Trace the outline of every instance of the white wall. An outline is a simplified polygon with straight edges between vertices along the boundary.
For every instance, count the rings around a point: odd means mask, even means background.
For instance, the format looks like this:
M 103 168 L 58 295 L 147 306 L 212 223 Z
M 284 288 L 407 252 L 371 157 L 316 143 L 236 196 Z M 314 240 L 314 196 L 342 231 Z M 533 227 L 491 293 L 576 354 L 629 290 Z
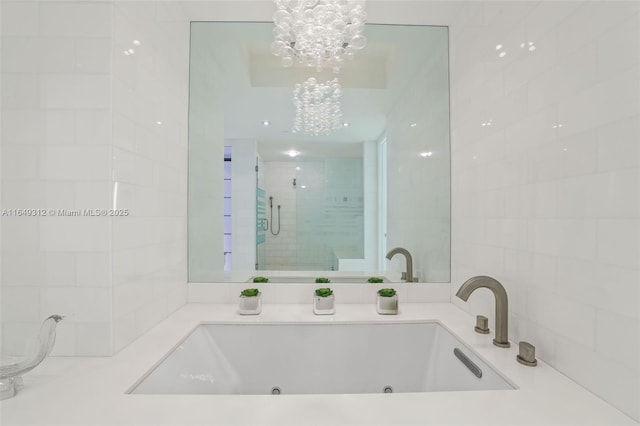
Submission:
M 265 231 L 265 250 L 266 264 L 264 269 L 273 270 L 297 270 L 297 210 L 296 193 L 297 189 L 293 187 L 293 180 L 296 176 L 296 162 L 264 161 L 264 181 L 262 186 L 266 193 L 266 216 L 269 222 L 268 226 L 269 230 Z M 273 197 L 271 209 L 269 197 Z M 278 212 L 277 205 L 282 206 Z
M 162 6 L 107 2 L 6 2 L 2 3 L 2 209 L 44 209 L 48 217 L 2 217 L 2 341 L 4 353 L 22 353 L 26 339 L 35 337 L 41 321 L 52 312 L 70 316 L 59 326 L 55 354 L 70 355 L 109 355 L 126 345 L 186 301 L 186 112 L 188 25 L 169 23 L 175 17 Z M 127 217 L 94 217 L 85 215 L 83 209 L 114 209 L 130 209 Z M 79 210 L 81 216 L 51 216 L 49 209 Z M 135 48 L 135 55 L 124 56 L 124 49 Z M 133 40 L 141 40 L 141 46 L 132 46 Z
M 451 27 L 452 168 L 453 172 L 453 294 L 466 279 L 479 274 L 494 276 L 506 286 L 510 303 L 510 338 L 516 342 L 524 340 L 534 343 L 540 358 L 636 419 L 640 419 L 640 354 L 639 185 L 640 59 L 639 4 L 635 2 L 542 2 L 478 2 L 467 4 Z M 466 304 L 453 296 L 453 302 L 473 314 L 494 315 L 490 292 L 481 289 Z M 537 48 L 529 52 L 529 41 Z
M 2 348 L 5 353 L 23 353 L 27 338 L 35 338 L 41 321 L 51 314 L 73 315 L 60 325 L 55 353 L 94 355 L 112 353 L 111 270 L 111 217 L 74 217 L 56 215 L 57 208 L 69 210 L 111 207 L 112 134 L 111 97 L 113 65 L 110 60 L 113 43 L 113 5 L 106 3 L 83 4 L 44 2 L 2 2 L 2 209 L 39 209 L 47 216 L 28 217 L 2 216 Z
M 222 105 L 222 97 L 218 95 L 222 91 L 220 75 L 223 71 L 218 67 L 201 66 L 211 63 L 216 60 L 208 54 L 206 45 L 195 43 L 190 59 L 190 68 L 186 77 L 189 81 L 189 198 L 188 202 L 189 216 L 189 282 L 209 282 L 217 280 L 224 280 L 224 260 L 223 221 L 210 220 L 214 217 L 223 218 L 223 169 L 221 165 L 224 153 L 224 137 Z M 193 38 L 204 27 L 194 24 L 191 30 Z M 208 103 L 208 109 L 201 106 Z M 208 73 L 203 70 L 213 70 Z
M 158 2 L 114 2 L 114 19 L 112 93 L 113 109 L 112 178 L 118 190 L 113 197 L 118 209 L 128 208 L 132 214 L 123 218 L 113 218 L 111 232 L 113 247 L 113 297 L 114 349 L 119 350 L 166 317 L 186 302 L 187 226 L 187 154 L 189 27 L 182 17 L 175 16 L 172 6 Z M 136 53 L 125 56 L 124 51 L 132 48 Z
M 412 254 L 413 264 L 413 275 L 421 282 L 450 282 L 450 211 L 451 207 L 450 188 L 449 112 L 447 28 L 429 28 L 429 40 L 416 55 L 424 56 L 411 80 L 387 117 L 386 137 L 387 141 L 387 250 L 402 246 Z M 406 263 L 403 256 L 397 254 L 388 263 L 388 269 L 396 271 L 406 271 Z M 431 153 L 423 158 L 419 153 Z

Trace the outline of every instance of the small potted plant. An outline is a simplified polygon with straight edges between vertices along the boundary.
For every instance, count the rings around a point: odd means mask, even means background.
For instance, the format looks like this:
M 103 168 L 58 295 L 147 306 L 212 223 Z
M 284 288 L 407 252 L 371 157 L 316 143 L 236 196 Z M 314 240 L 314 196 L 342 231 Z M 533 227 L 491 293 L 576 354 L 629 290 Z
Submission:
M 315 279 L 315 283 L 329 283 L 332 281 L 328 278 L 323 277 L 319 277 Z
M 248 288 L 241 291 L 238 313 L 242 315 L 256 315 L 261 313 L 261 293 L 258 289 L 254 288 Z
M 382 283 L 383 281 L 383 279 L 379 277 L 370 277 L 368 280 L 369 283 Z
M 394 288 L 384 288 L 377 291 L 376 309 L 378 314 L 387 315 L 394 315 L 398 313 L 398 296 Z
M 260 276 L 257 276 L 253 278 L 253 282 L 256 283 L 265 283 L 269 282 L 269 278 Z
M 335 307 L 334 305 L 335 297 L 331 288 L 319 288 L 315 290 L 313 312 L 317 315 L 330 315 L 335 313 Z

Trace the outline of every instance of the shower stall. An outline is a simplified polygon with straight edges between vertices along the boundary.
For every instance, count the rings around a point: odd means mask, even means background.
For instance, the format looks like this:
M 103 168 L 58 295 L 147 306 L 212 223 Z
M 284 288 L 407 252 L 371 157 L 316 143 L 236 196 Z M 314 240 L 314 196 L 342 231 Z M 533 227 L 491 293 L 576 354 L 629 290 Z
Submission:
M 338 258 L 360 258 L 364 257 L 364 185 L 363 162 L 361 158 L 332 158 L 301 160 L 294 162 L 264 162 L 264 183 L 258 178 L 256 207 L 257 223 L 256 234 L 258 261 L 257 270 L 338 270 Z M 260 260 L 264 253 L 264 263 Z

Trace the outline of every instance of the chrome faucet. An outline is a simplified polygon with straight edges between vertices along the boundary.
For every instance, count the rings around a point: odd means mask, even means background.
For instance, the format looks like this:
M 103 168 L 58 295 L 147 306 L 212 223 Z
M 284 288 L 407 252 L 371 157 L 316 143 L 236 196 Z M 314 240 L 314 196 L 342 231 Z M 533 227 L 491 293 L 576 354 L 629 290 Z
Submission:
M 495 328 L 496 332 L 493 340 L 493 344 L 500 347 L 506 348 L 510 346 L 508 338 L 508 298 L 504 287 L 496 279 L 486 276 L 476 276 L 465 281 L 455 295 L 464 301 L 467 301 L 472 292 L 479 288 L 487 288 L 492 291 L 495 299 Z
M 395 254 L 401 254 L 405 256 L 406 262 L 406 272 L 404 273 L 406 282 L 413 282 L 412 263 L 412 257 L 409 251 L 403 248 L 397 247 L 387 252 L 386 258 L 390 260 Z

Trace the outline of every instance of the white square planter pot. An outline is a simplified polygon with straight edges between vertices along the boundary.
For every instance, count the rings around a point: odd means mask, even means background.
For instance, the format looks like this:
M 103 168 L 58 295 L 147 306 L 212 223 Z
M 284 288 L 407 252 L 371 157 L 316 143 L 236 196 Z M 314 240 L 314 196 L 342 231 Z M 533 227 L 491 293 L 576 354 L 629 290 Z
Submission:
M 319 315 L 330 315 L 335 313 L 335 304 L 334 306 L 335 299 L 335 295 L 331 294 L 330 296 L 324 297 L 314 295 L 314 303 L 313 310 L 314 314 Z
M 252 297 L 240 296 L 238 313 L 241 315 L 257 315 L 261 313 L 261 293 L 258 293 L 258 295 Z
M 398 313 L 398 294 L 390 297 L 383 297 L 379 295 L 376 295 L 376 309 L 378 314 L 387 315 L 394 315 Z

